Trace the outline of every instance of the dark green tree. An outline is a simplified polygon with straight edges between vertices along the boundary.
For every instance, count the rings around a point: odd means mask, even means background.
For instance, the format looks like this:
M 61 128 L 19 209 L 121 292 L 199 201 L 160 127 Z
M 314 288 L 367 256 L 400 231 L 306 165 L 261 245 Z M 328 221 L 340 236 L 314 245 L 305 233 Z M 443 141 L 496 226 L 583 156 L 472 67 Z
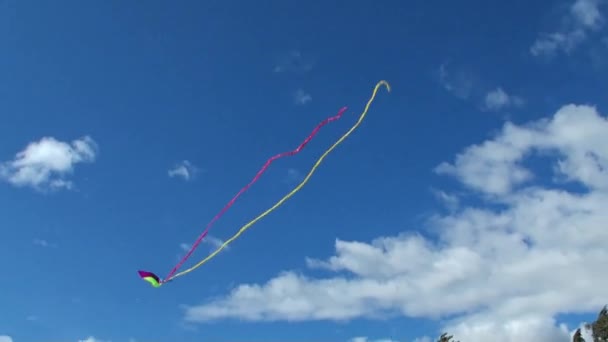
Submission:
M 572 342 L 586 342 L 584 338 L 582 336 L 580 328 L 578 329 L 577 329 L 573 337 L 573 338 Z
M 596 321 L 591 324 L 591 328 L 593 336 L 593 342 L 608 342 L 608 309 L 606 305 L 604 307 L 600 312 Z
M 458 341 L 454 341 L 452 340 L 453 336 L 451 335 L 447 335 L 447 333 L 443 333 L 439 338 L 437 341 L 438 342 L 460 342 Z

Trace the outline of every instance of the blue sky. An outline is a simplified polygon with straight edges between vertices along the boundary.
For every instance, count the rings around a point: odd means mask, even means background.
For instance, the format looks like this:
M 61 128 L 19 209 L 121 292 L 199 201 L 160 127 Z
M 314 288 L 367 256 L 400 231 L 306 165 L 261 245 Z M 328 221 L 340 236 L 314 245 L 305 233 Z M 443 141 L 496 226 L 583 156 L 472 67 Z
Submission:
M 605 2 L 592 0 L 560 1 L 368 2 L 224 1 L 187 2 L 64 1 L 60 3 L 1 0 L 0 5 L 0 178 L 0 341 L 139 341 L 422 341 L 449 327 L 464 342 L 484 340 L 487 329 L 501 332 L 507 342 L 523 336 L 541 341 L 566 337 L 580 322 L 593 320 L 608 292 L 592 285 L 603 280 L 594 267 L 608 261 L 600 243 L 608 238 L 602 226 L 608 186 L 602 167 L 608 163 L 605 112 L 608 83 L 608 33 L 605 28 Z M 344 118 L 326 126 L 298 156 L 277 160 L 264 175 L 216 224 L 188 264 L 200 259 L 240 227 L 288 192 L 326 149 L 355 122 L 377 81 L 390 81 L 392 93 L 380 92 L 361 128 L 331 154 L 302 192 L 249 230 L 227 250 L 200 269 L 157 290 L 138 279 L 136 271 L 143 268 L 165 276 L 218 210 L 252 178 L 269 156 L 295 148 L 320 121 L 349 105 Z M 525 336 L 511 328 L 515 323 L 527 328 Z

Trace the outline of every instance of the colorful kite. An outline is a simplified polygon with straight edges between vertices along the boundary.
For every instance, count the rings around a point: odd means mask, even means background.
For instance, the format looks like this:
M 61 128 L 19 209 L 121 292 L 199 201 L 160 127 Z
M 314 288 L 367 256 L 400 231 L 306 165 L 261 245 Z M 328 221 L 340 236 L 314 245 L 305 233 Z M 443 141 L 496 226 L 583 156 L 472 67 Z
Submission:
M 154 287 L 159 287 L 163 284 L 188 273 L 199 267 L 211 259 L 238 237 L 246 230 L 258 221 L 280 206 L 297 192 L 305 185 L 328 154 L 331 152 L 351 134 L 361 123 L 365 117 L 380 87 L 385 86 L 390 93 L 390 85 L 385 81 L 380 81 L 375 86 L 373 92 L 357 122 L 319 158 L 301 183 L 271 207 L 249 222 L 240 228 L 238 232 L 225 242 L 212 253 L 204 259 L 190 268 L 176 274 L 177 271 L 199 245 L 208 232 L 213 223 L 228 210 L 232 206 L 239 196 L 247 190 L 252 184 L 256 182 L 274 160 L 287 156 L 292 156 L 300 152 L 322 127 L 328 123 L 337 120 L 343 115 L 347 108 L 343 107 L 336 115 L 326 119 L 320 123 L 304 141 L 294 150 L 276 155 L 269 159 L 248 185 L 242 188 L 208 224 L 205 230 L 198 238 L 188 252 L 163 280 L 153 273 L 146 271 L 138 271 L 141 278 L 149 283 Z
M 140 270 L 138 272 L 141 278 L 146 281 L 150 283 L 153 287 L 159 287 L 161 286 L 161 282 L 159 278 L 154 274 L 150 272 Z

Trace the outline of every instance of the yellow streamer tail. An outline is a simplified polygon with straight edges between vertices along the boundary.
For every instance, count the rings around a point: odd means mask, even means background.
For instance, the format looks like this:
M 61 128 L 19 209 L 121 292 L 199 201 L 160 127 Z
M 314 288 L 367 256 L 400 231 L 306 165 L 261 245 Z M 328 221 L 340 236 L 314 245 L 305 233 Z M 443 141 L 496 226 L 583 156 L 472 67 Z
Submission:
M 373 92 L 357 122 L 338 140 L 327 150 L 326 150 L 316 162 L 301 183 L 300 183 L 290 192 L 268 209 L 252 220 L 241 227 L 237 233 L 227 240 L 224 243 L 208 256 L 193 266 L 176 274 L 167 280 L 171 280 L 184 275 L 196 269 L 217 255 L 222 250 L 239 237 L 244 232 L 258 221 L 279 207 L 301 189 L 308 181 L 329 153 L 330 153 L 350 135 L 354 131 L 355 131 L 362 122 L 367 114 L 369 108 L 381 86 L 385 86 L 387 91 L 391 92 L 391 88 L 387 81 L 381 80 L 383 81 L 378 82 L 374 88 Z

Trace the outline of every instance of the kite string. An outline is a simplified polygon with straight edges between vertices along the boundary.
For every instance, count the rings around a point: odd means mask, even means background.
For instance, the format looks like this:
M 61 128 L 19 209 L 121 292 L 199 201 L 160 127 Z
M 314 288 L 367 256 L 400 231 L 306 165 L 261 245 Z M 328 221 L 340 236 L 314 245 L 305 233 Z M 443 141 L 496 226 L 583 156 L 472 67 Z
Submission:
M 274 156 L 267 160 L 266 162 L 250 182 L 237 193 L 222 209 L 207 225 L 205 230 L 197 239 L 188 252 L 170 272 L 162 282 L 170 280 L 173 275 L 191 255 L 208 233 L 210 228 L 213 224 L 216 221 L 232 206 L 241 194 L 243 193 L 257 181 L 274 160 L 287 156 L 292 156 L 298 153 L 308 144 L 321 128 L 330 122 L 338 120 L 344 113 L 347 109 L 347 107 L 342 107 L 337 114 L 324 120 L 317 125 L 306 139 L 295 149 L 291 151 L 281 153 Z
M 170 280 L 186 274 L 199 267 L 211 259 L 238 237 L 251 226 L 277 208 L 301 189 L 305 185 L 328 154 L 330 153 L 352 133 L 361 123 L 367 114 L 369 108 L 375 97 L 380 86 L 384 85 L 389 93 L 391 90 L 390 86 L 386 81 L 382 80 L 376 84 L 372 94 L 358 120 L 349 130 L 326 151 L 322 155 L 313 166 L 302 182 L 296 186 L 293 190 L 277 202 L 271 207 L 249 222 L 240 228 L 239 231 L 226 241 L 212 253 L 204 259 L 195 265 L 173 276 Z

